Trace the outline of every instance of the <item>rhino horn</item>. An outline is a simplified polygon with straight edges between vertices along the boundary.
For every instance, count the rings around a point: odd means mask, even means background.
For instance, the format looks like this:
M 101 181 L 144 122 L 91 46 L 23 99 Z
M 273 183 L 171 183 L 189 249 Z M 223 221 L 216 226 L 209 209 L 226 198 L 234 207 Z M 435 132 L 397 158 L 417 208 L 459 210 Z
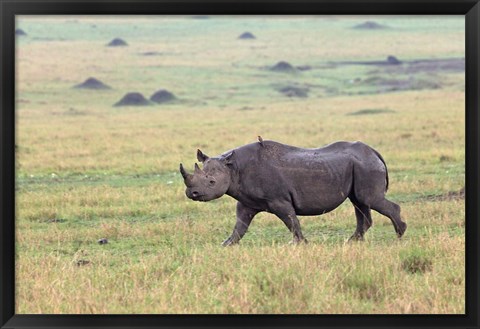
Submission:
M 203 170 L 201 169 L 200 168 L 196 162 L 195 165 L 195 173 L 203 173 Z
M 180 172 L 182 175 L 182 176 L 185 180 L 189 179 L 192 175 L 188 173 L 187 172 L 184 168 L 182 164 L 180 162 Z

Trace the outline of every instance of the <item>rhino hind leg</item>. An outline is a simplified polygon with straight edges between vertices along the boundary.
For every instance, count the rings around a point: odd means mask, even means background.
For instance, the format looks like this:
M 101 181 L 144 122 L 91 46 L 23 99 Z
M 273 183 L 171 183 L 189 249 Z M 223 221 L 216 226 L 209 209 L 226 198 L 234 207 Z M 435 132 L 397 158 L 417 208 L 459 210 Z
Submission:
M 401 210 L 399 205 L 384 198 L 371 205 L 371 208 L 378 212 L 387 217 L 391 220 L 398 237 L 401 238 L 407 228 L 407 224 L 401 220 L 400 211 Z
M 397 204 L 386 199 L 385 195 L 387 188 L 388 176 L 386 166 L 382 171 L 376 168 L 372 169 L 367 168 L 365 165 L 359 164 L 354 169 L 354 181 L 351 199 L 354 204 L 368 205 L 372 209 L 387 217 L 391 220 L 397 234 L 399 238 L 403 235 L 407 227 L 406 223 L 402 221 L 400 214 L 400 206 Z M 376 159 L 377 165 L 380 160 Z
M 371 211 L 370 207 L 366 205 L 360 204 L 356 202 L 352 201 L 355 209 L 355 213 L 357 221 L 357 226 L 355 231 L 348 241 L 354 240 L 355 241 L 363 241 L 365 232 L 370 228 L 372 224 Z
M 307 239 L 303 236 L 303 234 L 301 230 L 300 223 L 295 213 L 291 213 L 289 214 L 277 214 L 277 215 L 284 223 L 287 227 L 293 234 L 293 239 L 292 243 L 296 244 L 301 243 L 308 243 Z

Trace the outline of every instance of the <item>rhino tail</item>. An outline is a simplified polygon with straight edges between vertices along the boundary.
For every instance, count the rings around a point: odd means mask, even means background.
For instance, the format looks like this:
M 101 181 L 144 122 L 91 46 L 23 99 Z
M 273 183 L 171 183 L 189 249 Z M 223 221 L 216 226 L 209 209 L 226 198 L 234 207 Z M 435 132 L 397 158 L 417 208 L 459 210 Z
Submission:
M 389 180 L 388 169 L 384 159 L 383 158 L 379 152 L 372 148 L 371 148 L 378 158 L 381 160 L 385 167 L 386 173 L 386 187 L 385 191 L 388 191 L 389 184 Z

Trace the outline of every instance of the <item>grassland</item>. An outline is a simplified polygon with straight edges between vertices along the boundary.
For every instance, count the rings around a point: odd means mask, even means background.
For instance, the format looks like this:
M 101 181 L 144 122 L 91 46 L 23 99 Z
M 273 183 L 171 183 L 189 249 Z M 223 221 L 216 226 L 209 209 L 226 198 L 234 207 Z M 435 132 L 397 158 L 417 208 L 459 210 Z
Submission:
M 464 313 L 465 283 L 464 257 L 465 203 L 461 197 L 434 198 L 463 188 L 465 176 L 464 127 L 464 74 L 457 71 L 400 72 L 364 65 L 337 65 L 333 62 L 383 60 L 390 54 L 402 60 L 463 58 L 464 54 L 463 17 L 367 18 L 387 25 L 389 29 L 369 31 L 351 29 L 366 18 L 352 17 L 197 19 L 178 17 L 162 18 L 20 17 L 16 23 L 29 35 L 17 38 L 17 65 L 16 292 L 16 313 L 396 313 L 439 314 Z M 300 219 L 308 245 L 290 246 L 291 235 L 279 220 L 270 214 L 258 214 L 240 245 L 229 248 L 219 246 L 234 226 L 235 201 L 227 196 L 205 204 L 187 200 L 178 167 L 180 162 L 193 169 L 197 147 L 211 156 L 256 140 L 256 135 L 297 146 L 316 147 L 338 140 L 361 140 L 378 149 L 386 160 L 390 175 L 389 198 L 401 205 L 403 218 L 409 225 L 403 240 L 397 240 L 390 220 L 373 212 L 374 225 L 368 232 L 364 243 L 344 243 L 355 229 L 354 208 L 347 202 L 330 214 Z M 159 89 L 168 89 L 180 99 L 177 103 L 139 107 L 112 107 L 126 92 L 137 91 L 148 97 Z M 388 92 L 374 84 L 362 83 L 375 79 L 420 80 L 413 87 Z M 266 68 L 282 60 L 312 68 L 295 74 L 269 72 Z M 91 75 L 113 87 L 106 91 L 72 89 Z M 309 88 L 308 98 L 287 97 L 278 92 L 279 85 Z M 109 48 L 104 45 L 117 36 L 127 40 L 129 47 Z M 245 30 L 256 34 L 256 40 L 237 40 Z M 99 238 L 108 238 L 108 244 L 97 244 Z

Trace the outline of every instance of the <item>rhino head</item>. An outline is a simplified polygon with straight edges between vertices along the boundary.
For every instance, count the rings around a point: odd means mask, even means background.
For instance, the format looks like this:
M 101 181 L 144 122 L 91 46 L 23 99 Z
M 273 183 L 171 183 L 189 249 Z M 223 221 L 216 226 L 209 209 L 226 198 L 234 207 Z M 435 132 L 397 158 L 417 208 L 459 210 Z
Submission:
M 193 174 L 188 173 L 184 168 L 182 164 L 180 164 L 180 172 L 183 176 L 186 187 L 186 196 L 191 199 L 197 201 L 208 201 L 219 198 L 227 192 L 230 186 L 231 178 L 230 169 L 234 152 L 234 150 L 224 155 L 217 157 L 210 158 L 200 150 L 197 150 L 197 160 L 203 163 L 203 169 L 201 169 L 196 162 Z

